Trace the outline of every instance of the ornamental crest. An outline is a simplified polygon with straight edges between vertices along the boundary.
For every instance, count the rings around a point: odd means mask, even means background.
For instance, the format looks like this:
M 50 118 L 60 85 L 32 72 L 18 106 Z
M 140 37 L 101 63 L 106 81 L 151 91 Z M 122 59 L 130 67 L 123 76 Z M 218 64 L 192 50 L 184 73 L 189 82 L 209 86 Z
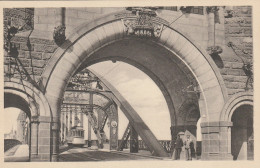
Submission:
M 160 37 L 161 33 L 163 29 L 163 24 L 161 23 L 156 22 L 156 13 L 154 10 L 147 8 L 131 8 L 131 10 L 134 15 L 134 17 L 124 18 L 123 17 L 122 22 L 125 28 L 125 33 L 126 31 L 127 35 L 134 35 L 140 37 L 156 37 L 156 38 Z

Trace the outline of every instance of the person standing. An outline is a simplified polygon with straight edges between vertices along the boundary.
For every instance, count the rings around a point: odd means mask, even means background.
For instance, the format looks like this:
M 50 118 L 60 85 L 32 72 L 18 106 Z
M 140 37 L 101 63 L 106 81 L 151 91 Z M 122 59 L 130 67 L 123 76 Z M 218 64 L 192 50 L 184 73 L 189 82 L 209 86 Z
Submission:
M 182 150 L 183 142 L 181 138 L 180 139 L 180 135 L 177 135 L 177 138 L 175 144 L 175 160 L 180 160 L 180 155 Z
M 191 151 L 191 146 L 193 142 L 192 141 L 190 138 L 190 135 L 188 135 L 187 134 L 186 139 L 184 142 L 185 152 L 186 160 L 192 160 Z

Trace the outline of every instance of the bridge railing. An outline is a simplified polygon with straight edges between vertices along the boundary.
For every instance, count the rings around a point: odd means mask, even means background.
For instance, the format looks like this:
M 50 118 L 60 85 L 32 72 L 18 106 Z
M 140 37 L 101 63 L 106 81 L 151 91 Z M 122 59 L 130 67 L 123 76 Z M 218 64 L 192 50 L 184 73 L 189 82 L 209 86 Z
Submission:
M 171 153 L 172 151 L 172 147 L 171 140 L 159 140 L 159 143 L 162 145 L 166 152 Z M 140 150 L 149 150 L 147 146 L 142 140 L 138 140 L 139 151 Z M 129 149 L 130 147 L 130 140 L 127 140 L 127 142 L 124 147 L 124 149 Z M 120 144 L 122 140 L 118 140 L 118 144 Z

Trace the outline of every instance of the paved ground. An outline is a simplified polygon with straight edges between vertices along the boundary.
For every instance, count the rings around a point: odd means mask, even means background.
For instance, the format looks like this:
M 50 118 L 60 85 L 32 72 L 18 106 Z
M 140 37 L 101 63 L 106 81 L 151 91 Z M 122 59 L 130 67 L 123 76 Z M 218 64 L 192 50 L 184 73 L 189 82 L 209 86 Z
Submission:
M 100 150 L 93 150 L 86 148 L 73 148 L 69 149 L 69 148 L 64 147 L 60 149 L 61 152 L 59 156 L 59 160 L 60 162 L 83 161 L 95 161 L 93 162 L 100 161 L 114 161 L 133 160 L 162 160 L 162 158 L 154 157 L 144 154 L 148 152 L 145 152 L 140 151 L 140 153 L 135 154 L 131 154 L 126 151 L 120 152 L 116 151 Z
M 17 145 L 11 148 L 4 153 L 4 158 L 5 162 L 25 162 L 29 161 L 29 146 L 25 144 L 20 144 L 22 145 Z

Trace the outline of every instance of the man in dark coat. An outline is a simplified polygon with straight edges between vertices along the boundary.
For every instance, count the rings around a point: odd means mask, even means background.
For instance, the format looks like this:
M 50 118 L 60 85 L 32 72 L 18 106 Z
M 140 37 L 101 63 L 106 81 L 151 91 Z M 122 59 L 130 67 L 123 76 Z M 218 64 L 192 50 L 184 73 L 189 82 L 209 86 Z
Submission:
M 175 160 L 180 160 L 180 155 L 182 150 L 183 142 L 181 138 L 180 139 L 180 135 L 177 135 L 177 138 L 175 144 Z

